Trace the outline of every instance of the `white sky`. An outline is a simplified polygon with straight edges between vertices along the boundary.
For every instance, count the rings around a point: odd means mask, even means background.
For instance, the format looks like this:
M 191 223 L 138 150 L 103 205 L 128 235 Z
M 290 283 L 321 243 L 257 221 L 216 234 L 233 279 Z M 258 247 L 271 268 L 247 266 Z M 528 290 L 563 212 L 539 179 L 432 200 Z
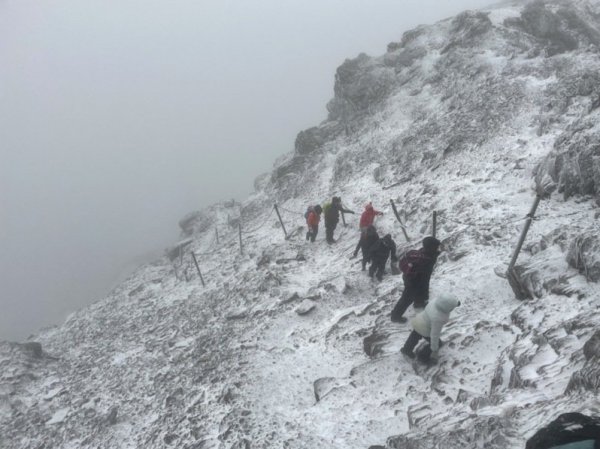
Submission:
M 45 325 L 62 321 L 68 312 L 102 297 L 143 256 L 160 251 L 178 238 L 177 221 L 186 213 L 216 201 L 235 197 L 242 200 L 252 189 L 253 178 L 270 169 L 275 157 L 292 150 L 296 133 L 327 118 L 325 104 L 332 97 L 335 68 L 345 59 L 363 52 L 374 55 L 384 54 L 387 43 L 399 40 L 403 32 L 421 23 L 431 23 L 466 9 L 486 6 L 489 1 L 473 0 L 255 0 L 143 0 L 0 0 L 0 339 L 21 339 Z

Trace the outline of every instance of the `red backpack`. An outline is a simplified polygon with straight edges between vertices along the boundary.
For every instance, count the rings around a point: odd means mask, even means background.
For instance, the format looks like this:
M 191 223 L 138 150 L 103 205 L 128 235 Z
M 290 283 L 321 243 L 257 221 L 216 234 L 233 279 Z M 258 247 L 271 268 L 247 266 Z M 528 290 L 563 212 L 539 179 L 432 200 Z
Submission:
M 402 273 L 409 278 L 413 278 L 417 276 L 421 271 L 421 265 L 423 261 L 423 256 L 419 250 L 409 250 L 404 256 L 400 258 L 399 263 L 399 267 Z

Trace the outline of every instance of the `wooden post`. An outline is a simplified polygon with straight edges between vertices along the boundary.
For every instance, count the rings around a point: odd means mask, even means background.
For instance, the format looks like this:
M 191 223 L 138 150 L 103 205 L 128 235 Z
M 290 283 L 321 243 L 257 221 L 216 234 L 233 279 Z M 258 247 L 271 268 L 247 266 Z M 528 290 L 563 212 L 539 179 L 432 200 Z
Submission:
M 516 262 L 529 229 L 535 213 L 540 201 L 541 197 L 537 194 L 534 202 L 530 211 L 527 215 L 527 220 L 523 229 L 521 235 L 510 262 L 508 268 L 508 272 L 512 271 Z
M 432 235 L 435 239 L 436 236 L 437 220 L 437 211 L 434 210 L 433 212 L 432 221 Z
M 215 227 L 216 241 L 218 245 L 219 243 L 219 237 L 218 228 Z
M 278 217 L 279 220 L 282 227 L 283 233 L 284 231 L 285 240 L 289 240 L 287 239 L 289 238 L 284 224 L 279 211 L 278 208 L 277 204 L 274 204 L 274 208 Z
M 191 252 L 193 260 L 198 272 L 203 287 L 205 287 L 205 283 L 203 279 L 203 277 L 200 270 L 199 265 L 196 258 L 195 254 L 193 251 Z
M 401 225 L 401 228 L 405 237 L 406 241 L 409 242 L 410 240 L 409 236 L 408 236 L 404 225 L 403 224 L 395 205 L 394 201 L 391 198 L 390 201 L 394 214 Z
M 240 253 L 241 254 L 243 254 L 243 248 L 242 237 L 242 233 L 241 220 L 239 224 L 238 223 L 239 235 Z

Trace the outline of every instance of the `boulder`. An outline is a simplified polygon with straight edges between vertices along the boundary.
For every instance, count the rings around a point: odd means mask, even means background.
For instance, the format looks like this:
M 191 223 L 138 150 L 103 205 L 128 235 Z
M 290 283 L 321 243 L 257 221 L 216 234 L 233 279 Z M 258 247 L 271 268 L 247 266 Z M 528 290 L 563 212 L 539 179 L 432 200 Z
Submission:
M 306 315 L 308 314 L 315 309 L 317 304 L 313 301 L 309 299 L 306 299 L 302 301 L 302 302 L 295 310 L 298 315 Z

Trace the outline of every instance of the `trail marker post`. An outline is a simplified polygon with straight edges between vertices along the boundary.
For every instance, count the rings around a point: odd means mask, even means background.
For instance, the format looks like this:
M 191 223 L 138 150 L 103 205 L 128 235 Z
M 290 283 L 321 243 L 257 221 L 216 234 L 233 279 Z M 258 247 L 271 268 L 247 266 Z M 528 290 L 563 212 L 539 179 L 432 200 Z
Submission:
M 191 253 L 193 260 L 198 272 L 201 282 L 203 287 L 205 287 L 205 283 L 202 276 L 201 271 L 194 252 L 192 251 Z
M 239 224 L 238 223 L 239 238 L 240 250 L 240 254 L 243 254 L 243 250 L 242 235 L 242 229 L 241 220 Z
M 514 267 L 532 222 L 539 203 L 541 199 L 540 195 L 537 194 L 530 211 L 527 215 L 527 219 L 516 247 L 514 251 L 506 272 L 507 278 L 517 298 L 523 300 L 531 297 L 530 293 L 524 288 L 518 274 L 515 270 Z
M 277 215 L 280 223 L 282 227 L 283 233 L 284 231 L 285 240 L 288 240 L 289 236 L 288 235 L 284 224 L 279 211 L 277 204 L 274 204 L 274 208 Z
M 406 231 L 404 224 L 403 224 L 395 205 L 393 199 L 389 199 L 395 216 L 399 222 L 401 226 L 401 228 L 407 242 L 410 242 L 410 239 Z

